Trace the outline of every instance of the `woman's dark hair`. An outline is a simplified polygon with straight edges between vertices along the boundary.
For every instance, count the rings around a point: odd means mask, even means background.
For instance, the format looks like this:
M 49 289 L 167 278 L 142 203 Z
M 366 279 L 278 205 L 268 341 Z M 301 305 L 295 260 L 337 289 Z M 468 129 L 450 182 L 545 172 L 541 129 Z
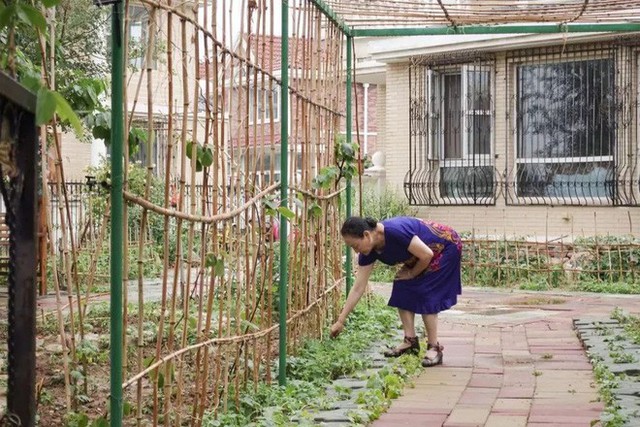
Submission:
M 358 217 L 354 216 L 347 219 L 343 224 L 341 230 L 341 236 L 350 236 L 359 238 L 364 237 L 364 232 L 373 230 L 376 228 L 378 221 L 372 218 L 368 217 Z

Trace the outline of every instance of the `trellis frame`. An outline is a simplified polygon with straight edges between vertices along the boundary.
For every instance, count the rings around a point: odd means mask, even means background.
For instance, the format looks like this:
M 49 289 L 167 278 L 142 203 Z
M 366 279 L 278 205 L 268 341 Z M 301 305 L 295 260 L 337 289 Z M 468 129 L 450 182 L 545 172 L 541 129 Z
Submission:
M 442 18 L 437 25 L 420 27 L 404 27 L 396 21 L 394 25 L 364 27 L 355 23 L 351 25 L 349 19 L 363 15 L 371 16 L 368 22 L 386 22 L 386 9 L 390 5 L 399 3 L 377 0 L 358 1 L 336 0 L 329 2 L 318 0 L 307 0 L 344 33 L 347 42 L 346 91 L 346 140 L 351 144 L 353 55 L 352 46 L 354 37 L 382 37 L 430 35 L 548 33 L 583 32 L 621 32 L 640 31 L 640 24 L 630 22 L 633 17 L 633 9 L 628 10 L 628 17 L 622 12 L 617 12 L 615 23 L 583 23 L 596 3 L 601 9 L 605 20 L 610 20 L 607 7 L 614 11 L 620 8 L 620 0 L 597 0 L 590 6 L 588 0 L 576 1 L 577 14 L 556 24 L 542 24 L 508 25 L 515 22 L 527 22 L 526 15 L 520 15 L 521 19 L 501 20 L 491 19 L 479 13 L 479 18 L 471 18 L 465 21 L 473 24 L 462 25 L 450 14 L 442 0 L 438 0 L 434 14 L 439 8 Z M 123 245 L 122 240 L 124 200 L 123 169 L 124 114 L 123 109 L 124 75 L 123 50 L 123 1 L 117 1 L 113 4 L 112 25 L 112 112 L 111 201 L 111 335 L 110 355 L 111 359 L 111 426 L 121 426 L 123 405 L 122 390 L 123 305 L 122 298 Z M 281 88 L 281 180 L 280 184 L 281 206 L 286 206 L 289 191 L 288 174 L 288 97 L 289 89 L 288 74 L 283 72 Z M 288 241 L 287 218 L 280 212 L 280 280 L 279 284 L 280 312 L 286 314 L 288 279 Z M 286 384 L 287 316 L 280 316 L 279 333 L 279 384 Z M 282 0 L 281 24 L 282 28 L 281 57 L 284 71 L 289 68 L 288 0 Z M 346 258 L 345 265 L 347 293 L 353 285 L 351 249 L 345 248 Z M 401 2 L 408 16 L 411 11 L 424 6 L 420 1 Z M 347 182 L 347 215 L 351 215 L 351 182 Z M 505 0 L 493 2 L 508 7 L 510 3 Z

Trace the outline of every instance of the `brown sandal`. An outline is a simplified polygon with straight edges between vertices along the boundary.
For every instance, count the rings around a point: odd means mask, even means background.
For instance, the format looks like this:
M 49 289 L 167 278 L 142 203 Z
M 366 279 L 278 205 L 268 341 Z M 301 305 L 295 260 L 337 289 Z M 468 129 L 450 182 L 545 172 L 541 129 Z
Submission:
M 396 348 L 391 349 L 384 352 L 384 357 L 398 357 L 404 354 L 412 354 L 417 355 L 420 350 L 420 343 L 418 337 L 404 337 L 403 342 L 410 344 L 410 346 L 402 349 L 396 347 Z
M 435 345 L 427 344 L 427 350 L 436 350 L 437 352 L 436 356 L 432 358 L 425 356 L 422 361 L 422 367 L 430 367 L 442 364 L 443 362 L 443 353 L 444 347 L 438 343 Z

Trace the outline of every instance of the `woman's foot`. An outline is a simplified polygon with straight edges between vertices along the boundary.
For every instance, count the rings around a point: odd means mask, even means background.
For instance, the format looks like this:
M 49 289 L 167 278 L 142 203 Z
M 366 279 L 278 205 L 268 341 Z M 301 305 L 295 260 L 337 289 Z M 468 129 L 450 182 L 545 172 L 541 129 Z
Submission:
M 405 336 L 403 341 L 400 345 L 395 348 L 385 351 L 384 354 L 385 357 L 398 357 L 404 354 L 412 354 L 417 355 L 420 350 L 420 345 L 418 337 L 407 337 Z
M 425 356 L 422 361 L 422 367 L 430 367 L 442 364 L 443 362 L 443 351 L 444 347 L 437 343 L 435 345 L 427 344 L 427 351 Z

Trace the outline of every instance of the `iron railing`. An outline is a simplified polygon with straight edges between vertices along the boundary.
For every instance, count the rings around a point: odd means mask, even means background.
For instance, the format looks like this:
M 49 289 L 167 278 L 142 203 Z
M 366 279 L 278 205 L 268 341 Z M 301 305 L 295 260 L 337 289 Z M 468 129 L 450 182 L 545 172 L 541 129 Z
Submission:
M 409 167 L 404 180 L 404 189 L 412 205 L 491 205 L 501 196 L 507 205 L 640 206 L 640 163 L 638 145 L 640 126 L 638 118 L 638 87 L 640 55 L 640 39 L 636 36 L 595 44 L 578 44 L 509 51 L 504 56 L 504 61 L 495 61 L 489 53 L 468 52 L 415 58 L 410 66 L 410 120 Z M 496 132 L 495 104 L 505 113 L 505 131 Z M 496 86 L 496 75 L 500 75 L 500 86 Z
M 631 38 L 602 44 L 581 44 L 514 51 L 506 56 L 505 70 L 512 80 L 506 84 L 508 115 L 509 143 L 507 143 L 506 202 L 511 205 L 530 204 L 637 206 L 639 202 L 638 173 L 638 127 L 637 112 L 638 48 L 640 40 Z

